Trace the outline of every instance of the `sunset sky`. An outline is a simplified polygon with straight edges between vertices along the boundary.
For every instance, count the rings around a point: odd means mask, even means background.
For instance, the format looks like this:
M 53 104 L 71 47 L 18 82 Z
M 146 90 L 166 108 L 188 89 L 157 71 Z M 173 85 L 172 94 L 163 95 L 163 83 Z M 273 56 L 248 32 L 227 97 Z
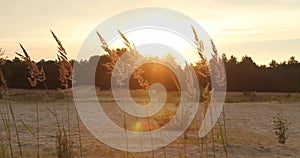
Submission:
M 256 63 L 261 64 L 267 64 L 273 59 L 280 61 L 287 60 L 290 56 L 294 56 L 300 61 L 300 0 L 254 0 L 250 1 L 246 0 L 196 0 L 186 1 L 174 0 L 169 2 L 157 0 L 147 1 L 140 1 L 136 0 L 126 1 L 117 1 L 113 0 L 105 1 L 101 0 L 85 1 L 74 0 L 66 1 L 50 1 L 28 0 L 26 1 L 0 1 L 1 10 L 0 19 L 1 23 L 0 36 L 0 48 L 4 48 L 6 56 L 12 59 L 15 55 L 14 52 L 21 51 L 18 45 L 19 42 L 23 44 L 34 60 L 38 60 L 42 58 L 49 59 L 55 59 L 56 55 L 56 44 L 51 35 L 49 30 L 52 29 L 58 36 L 69 53 L 70 58 L 76 58 L 79 49 L 86 36 L 99 24 L 106 19 L 116 14 L 126 10 L 142 7 L 163 7 L 175 10 L 184 14 L 196 20 L 210 35 L 215 41 L 217 47 L 220 53 L 224 53 L 228 56 L 233 55 L 240 58 L 245 55 L 251 56 Z

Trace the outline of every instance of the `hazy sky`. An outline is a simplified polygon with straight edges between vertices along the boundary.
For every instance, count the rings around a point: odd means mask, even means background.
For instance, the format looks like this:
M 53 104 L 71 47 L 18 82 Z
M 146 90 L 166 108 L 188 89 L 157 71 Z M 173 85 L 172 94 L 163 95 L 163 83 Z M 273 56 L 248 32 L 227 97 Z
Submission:
M 237 56 L 239 58 L 245 55 L 251 56 L 258 64 L 267 64 L 273 59 L 280 61 L 287 60 L 290 56 L 294 56 L 300 60 L 300 0 L 195 0 L 185 1 L 175 0 L 167 2 L 158 0 L 146 1 L 133 0 L 129 1 L 120 1 L 112 0 L 106 1 L 100 0 L 86 1 L 72 0 L 56 1 L 26 0 L 12 1 L 0 0 L 1 11 L 0 18 L 1 23 L 0 36 L 0 48 L 6 49 L 6 54 L 9 58 L 13 58 L 15 51 L 21 51 L 18 45 L 19 42 L 23 44 L 34 60 L 38 60 L 42 58 L 51 59 L 55 59 L 56 55 L 56 44 L 49 31 L 51 29 L 57 34 L 69 53 L 70 58 L 75 58 L 82 42 L 89 33 L 100 23 L 111 16 L 123 11 L 135 8 L 150 6 L 170 8 L 180 12 L 196 20 L 210 35 L 215 41 L 217 47 L 220 53 Z

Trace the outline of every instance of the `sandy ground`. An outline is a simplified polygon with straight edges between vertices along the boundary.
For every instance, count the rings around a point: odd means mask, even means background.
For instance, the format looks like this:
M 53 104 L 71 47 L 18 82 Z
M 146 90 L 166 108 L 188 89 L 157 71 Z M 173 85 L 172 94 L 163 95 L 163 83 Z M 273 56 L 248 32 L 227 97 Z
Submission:
M 229 149 L 231 157 L 300 157 L 300 103 L 291 103 L 287 104 L 283 103 L 233 103 L 225 105 L 226 118 L 227 122 L 228 139 Z M 289 130 L 289 137 L 285 145 L 280 145 L 277 140 L 273 133 L 273 124 L 272 126 L 273 117 L 281 110 L 291 124 Z
M 300 103 L 290 103 L 265 102 L 261 103 L 226 103 L 225 108 L 227 147 L 229 157 L 300 157 Z M 55 117 L 48 109 L 57 110 L 59 120 L 64 122 L 64 126 L 68 129 L 68 123 L 70 123 L 71 139 L 74 143 L 75 154 L 79 156 L 79 138 L 77 122 L 77 116 L 75 112 L 75 107 L 73 102 L 68 102 L 70 115 L 68 122 L 67 116 L 67 102 L 63 100 L 59 101 L 46 103 L 39 103 L 40 145 L 41 157 L 55 157 L 55 144 L 57 129 L 57 125 Z M 21 141 L 22 147 L 25 157 L 35 157 L 36 153 L 36 137 L 29 132 L 19 120 L 23 120 L 30 128 L 32 132 L 36 135 L 36 102 L 27 103 L 11 102 L 17 118 L 17 125 Z M 188 157 L 200 157 L 200 154 L 206 156 L 205 148 L 206 146 L 204 142 L 204 150 L 201 149 L 202 145 L 197 145 L 198 138 L 196 137 L 197 131 L 190 129 L 187 133 L 187 140 L 182 136 L 175 141 L 164 148 L 158 149 L 153 152 L 137 153 L 128 153 L 129 157 L 152 157 L 152 153 L 156 157 L 164 157 L 165 153 L 169 157 L 184 157 L 185 154 Z M 127 153 L 111 148 L 97 140 L 84 126 L 80 120 L 80 127 L 83 156 L 88 158 L 109 157 L 126 157 Z M 291 124 L 288 131 L 289 135 L 287 142 L 283 145 L 278 143 L 273 131 L 273 124 L 272 126 L 273 117 L 281 110 Z M 213 157 L 214 153 L 217 157 L 225 157 L 225 154 L 218 128 L 214 129 L 215 148 L 215 153 L 213 151 L 212 138 L 211 133 L 208 137 L 207 144 L 208 157 Z M 110 118 L 120 126 L 122 126 L 122 111 L 118 110 L 113 106 L 114 102 L 112 98 L 107 97 L 103 106 Z M 12 133 L 15 153 L 18 151 L 16 137 L 15 133 Z M 0 105 L 2 112 L 6 112 L 6 105 L 3 99 Z M 2 137 L 5 137 L 3 124 L 1 123 Z M 132 127 L 131 124 L 134 120 L 128 121 L 128 128 Z

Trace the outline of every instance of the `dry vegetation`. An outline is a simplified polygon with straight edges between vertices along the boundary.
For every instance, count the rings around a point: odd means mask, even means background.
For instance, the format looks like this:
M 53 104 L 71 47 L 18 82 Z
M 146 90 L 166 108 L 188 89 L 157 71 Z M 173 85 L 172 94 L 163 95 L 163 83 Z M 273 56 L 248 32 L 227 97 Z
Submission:
M 83 157 L 195 157 L 252 157 L 256 156 L 271 157 L 277 155 L 281 157 L 296 157 L 300 155 L 300 143 L 295 140 L 300 140 L 299 121 L 299 113 L 300 109 L 298 101 L 298 94 L 290 94 L 287 99 L 277 100 L 271 99 L 274 95 L 266 98 L 262 95 L 256 93 L 232 94 L 227 95 L 227 103 L 217 126 L 205 137 L 199 139 L 198 132 L 201 124 L 199 120 L 195 119 L 189 129 L 180 137 L 172 143 L 165 147 L 151 152 L 133 153 L 116 150 L 111 148 L 97 140 L 91 135 L 80 120 L 73 101 L 70 87 L 72 76 L 72 66 L 68 60 L 66 51 L 62 44 L 55 34 L 51 32 L 58 45 L 58 56 L 59 78 L 65 90 L 28 90 L 8 89 L 1 71 L 0 76 L 2 86 L 0 110 L 1 119 L 0 124 L 0 157 L 56 157 L 60 158 Z M 148 131 L 162 126 L 168 122 L 178 107 L 178 93 L 170 91 L 165 105 L 166 109 L 152 117 L 145 118 L 139 123 L 145 123 L 136 128 L 136 117 L 130 116 L 118 108 L 110 91 L 98 91 L 99 102 L 105 103 L 103 107 L 109 117 L 118 125 L 128 130 Z M 279 146 L 272 134 L 272 117 L 283 105 L 284 113 L 288 113 L 292 124 L 290 136 L 295 139 L 288 139 L 285 145 Z M 209 65 L 219 72 L 225 71 L 218 67 L 219 58 L 213 42 L 211 41 L 213 48 L 213 60 L 207 61 L 203 55 L 203 45 L 193 28 L 198 52 L 201 60 L 197 64 L 203 78 L 210 78 Z M 33 88 L 40 82 L 45 84 L 45 74 L 42 67 L 40 68 L 31 59 L 25 48 L 20 44 L 23 54 L 17 53 L 26 63 L 28 67 L 28 81 Z M 144 102 L 148 95 L 144 91 L 149 89 L 149 82 L 142 77 L 143 69 L 139 68 L 134 71 L 133 76 L 145 90 L 133 91 L 131 95 L 138 102 Z M 210 108 L 208 104 L 213 90 L 209 88 L 210 84 L 208 80 L 203 87 L 201 106 L 203 112 L 199 118 L 203 117 Z M 128 63 L 120 64 L 127 69 L 132 69 L 129 62 L 142 58 L 135 48 L 123 34 L 119 32 L 125 43 L 130 54 Z M 111 69 L 114 67 L 119 58 L 115 51 L 110 49 L 101 35 L 97 33 L 104 49 L 109 55 L 111 62 L 105 66 Z M 188 80 L 188 95 L 196 95 L 195 89 L 190 85 L 192 81 Z M 219 86 L 225 86 L 224 75 L 216 76 Z M 118 84 L 123 84 L 125 74 L 118 74 Z M 253 103 L 235 103 L 244 101 Z M 189 71 L 184 72 L 189 76 Z M 242 99 L 247 97 L 251 99 Z

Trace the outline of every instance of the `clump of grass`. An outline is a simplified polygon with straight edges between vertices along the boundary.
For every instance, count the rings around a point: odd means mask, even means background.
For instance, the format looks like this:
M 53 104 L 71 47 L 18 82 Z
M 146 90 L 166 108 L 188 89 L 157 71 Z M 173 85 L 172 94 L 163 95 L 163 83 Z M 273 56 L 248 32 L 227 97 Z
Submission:
M 73 152 L 73 148 L 74 142 L 70 140 L 68 135 L 63 125 L 62 129 L 59 130 L 56 135 L 56 153 L 58 158 L 72 158 L 74 157 Z
M 277 115 L 273 117 L 273 125 L 274 133 L 277 137 L 278 138 L 278 142 L 282 144 L 286 144 L 285 143 L 288 138 L 288 128 L 290 124 L 287 119 L 283 116 L 282 112 L 278 112 L 280 113 L 277 113 Z
M 56 120 L 57 130 L 55 138 L 56 138 L 55 147 L 56 154 L 58 158 L 73 158 L 74 156 L 74 143 L 70 138 L 66 131 L 63 121 L 59 121 L 59 118 L 57 113 L 55 109 L 51 110 L 52 109 L 48 108 L 48 112 L 49 110 L 53 116 L 54 116 Z
M 200 56 L 200 61 L 196 63 L 195 68 L 196 66 L 197 73 L 201 75 L 200 76 L 202 81 L 202 86 L 203 90 L 201 96 L 201 100 L 203 107 L 202 122 L 206 119 L 213 119 L 211 118 L 205 118 L 208 116 L 206 112 L 210 112 L 210 116 L 212 117 L 212 110 L 210 106 L 211 99 L 214 89 L 211 88 L 210 83 L 211 82 L 210 78 L 215 80 L 216 84 L 216 86 L 220 87 L 224 87 L 226 85 L 226 81 L 225 70 L 223 65 L 222 60 L 219 56 L 218 58 L 218 53 L 215 45 L 212 39 L 210 40 L 212 48 L 213 54 L 212 52 L 212 57 L 209 61 L 205 58 L 203 53 L 204 49 L 203 41 L 199 39 L 196 31 L 192 26 L 192 30 L 194 35 L 194 43 L 196 44 L 196 48 L 199 56 Z M 224 107 L 223 109 L 224 129 L 225 135 L 222 135 L 222 142 L 226 156 L 227 158 L 228 156 L 227 150 L 226 129 L 225 118 Z M 199 147 L 200 151 L 200 157 L 204 156 L 203 155 L 203 140 L 205 141 L 206 155 L 208 154 L 207 145 L 207 136 L 205 136 L 205 140 L 201 138 L 201 147 Z M 212 148 L 214 156 L 215 158 L 215 147 L 214 130 L 212 127 L 211 131 L 212 137 Z M 222 128 L 220 124 L 219 125 L 220 133 L 223 134 Z M 200 125 L 200 129 L 202 127 L 201 123 Z
M 23 157 L 22 146 L 19 135 L 18 126 L 17 128 L 16 120 L 13 108 L 10 101 L 8 87 L 4 76 L 2 70 L 2 64 L 3 66 L 6 61 L 2 56 L 4 55 L 4 53 L 1 48 L 0 51 L 0 57 L 1 55 L 0 62 L 0 67 L 1 65 L 0 72 L 1 90 L 5 92 L 6 96 L 5 98 L 7 106 L 7 112 L 6 114 L 2 114 L 2 113 L 0 110 L 1 114 L 2 120 L 6 130 L 6 134 L 8 135 L 7 139 L 8 137 L 11 152 L 11 156 L 13 157 L 12 144 L 11 131 L 10 129 L 11 127 L 9 118 L 10 114 L 13 120 L 13 125 L 17 139 L 18 146 L 19 150 L 19 155 L 21 158 Z M 4 153 L 5 155 L 5 150 Z

